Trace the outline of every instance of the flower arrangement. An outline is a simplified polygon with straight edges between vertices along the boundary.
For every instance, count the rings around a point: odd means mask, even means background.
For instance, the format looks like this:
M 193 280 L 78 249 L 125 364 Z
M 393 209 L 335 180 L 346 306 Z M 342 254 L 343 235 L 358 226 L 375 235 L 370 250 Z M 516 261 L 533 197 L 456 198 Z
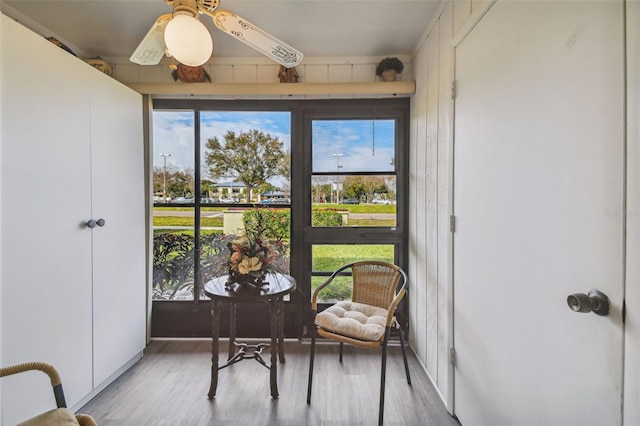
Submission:
M 251 286 L 259 288 L 267 284 L 263 281 L 268 273 L 279 271 L 276 262 L 279 251 L 257 234 L 252 236 L 245 235 L 227 244 L 230 254 L 228 262 L 229 271 L 228 276 L 227 287 L 231 288 L 236 282 L 241 286 Z

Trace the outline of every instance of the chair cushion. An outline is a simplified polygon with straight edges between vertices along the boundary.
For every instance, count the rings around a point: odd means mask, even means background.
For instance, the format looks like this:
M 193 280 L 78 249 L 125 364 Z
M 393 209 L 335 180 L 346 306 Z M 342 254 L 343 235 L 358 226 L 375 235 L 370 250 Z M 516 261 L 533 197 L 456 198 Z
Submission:
M 315 325 L 333 333 L 364 341 L 380 341 L 384 336 L 386 325 L 388 310 L 378 307 L 365 304 L 348 301 L 343 301 L 337 303 L 316 315 Z
M 70 410 L 66 408 L 56 408 L 58 409 L 51 410 L 18 424 L 18 426 L 75 426 L 79 425 L 74 413 Z

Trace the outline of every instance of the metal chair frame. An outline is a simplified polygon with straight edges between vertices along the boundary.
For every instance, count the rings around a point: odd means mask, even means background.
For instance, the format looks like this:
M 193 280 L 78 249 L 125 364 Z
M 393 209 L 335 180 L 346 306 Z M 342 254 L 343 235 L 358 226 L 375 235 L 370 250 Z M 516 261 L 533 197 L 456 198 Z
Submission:
M 388 310 L 388 314 L 384 336 L 380 341 L 363 341 L 333 333 L 318 327 L 315 322 L 311 328 L 311 344 L 308 385 L 307 404 L 311 404 L 311 399 L 316 339 L 316 334 L 340 342 L 339 357 L 339 362 L 342 362 L 344 343 L 366 348 L 382 347 L 382 353 L 379 408 L 378 425 L 382 426 L 384 414 L 385 385 L 387 353 L 387 349 L 391 328 L 398 328 L 407 382 L 411 386 L 411 382 L 406 352 L 404 334 L 402 329 L 394 317 L 395 310 L 407 290 L 408 279 L 406 273 L 397 266 L 386 262 L 374 261 L 361 261 L 344 265 L 337 270 L 322 284 L 314 291 L 311 301 L 311 306 L 314 322 L 317 311 L 317 295 L 338 276 L 348 269 L 352 269 L 354 278 L 352 302 L 366 303 L 367 297 L 359 287 L 361 283 L 357 282 L 358 276 L 356 272 L 358 268 L 368 265 L 375 265 L 395 271 L 394 284 L 392 293 L 381 298 L 376 296 L 377 302 L 368 304 L 382 307 Z
M 32 370 L 38 370 L 43 372 L 49 376 L 57 408 L 67 408 L 66 402 L 60 376 L 56 369 L 51 365 L 41 362 L 29 362 L 6 367 L 0 369 L 0 377 L 4 377 Z M 83 414 L 75 414 L 76 419 L 81 426 L 98 426 L 94 418 L 88 415 Z

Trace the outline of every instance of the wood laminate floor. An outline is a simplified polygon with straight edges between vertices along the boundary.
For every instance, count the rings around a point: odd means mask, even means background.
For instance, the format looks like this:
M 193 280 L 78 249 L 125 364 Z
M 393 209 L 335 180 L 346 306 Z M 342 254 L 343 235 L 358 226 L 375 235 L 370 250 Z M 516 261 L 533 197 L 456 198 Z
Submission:
M 206 398 L 210 383 L 211 343 L 208 339 L 168 340 L 152 340 L 141 360 L 79 411 L 94 416 L 101 426 L 140 426 L 147 425 L 170 426 L 226 425 L 377 425 L 380 370 L 380 351 L 363 349 L 345 345 L 343 364 L 338 363 L 338 344 L 321 343 L 317 345 L 313 391 L 311 405 L 306 405 L 306 398 L 310 344 L 296 340 L 286 341 L 285 348 L 286 362 L 278 365 L 278 388 L 280 396 L 277 400 L 270 397 L 269 371 L 255 360 L 247 359 L 220 371 L 217 394 L 213 401 Z M 458 421 L 450 416 L 417 360 L 409 349 L 409 363 L 412 381 L 411 387 L 406 383 L 400 346 L 390 346 L 387 367 L 385 417 L 385 425 L 402 425 L 459 426 Z M 221 341 L 220 362 L 226 360 L 227 341 Z M 265 360 L 269 360 L 269 349 L 265 349 Z

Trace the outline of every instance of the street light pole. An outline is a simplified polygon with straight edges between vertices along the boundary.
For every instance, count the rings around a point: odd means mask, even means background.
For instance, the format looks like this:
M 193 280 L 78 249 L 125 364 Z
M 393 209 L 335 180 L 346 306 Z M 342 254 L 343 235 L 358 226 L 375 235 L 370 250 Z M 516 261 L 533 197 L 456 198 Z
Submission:
M 339 203 L 339 199 L 340 183 L 338 178 L 336 178 L 336 187 L 335 196 L 336 194 L 335 201 L 337 203 Z M 336 159 L 337 170 L 338 169 L 342 168 L 342 165 L 340 165 L 340 157 L 344 156 L 343 155 L 342 153 L 334 153 L 336 154 L 332 154 Z
M 161 153 L 163 154 L 158 154 L 163 157 L 164 162 L 163 171 L 163 198 L 165 203 L 167 202 L 166 189 L 166 183 L 167 163 L 167 157 L 169 157 L 172 155 L 169 153 Z
M 336 154 L 333 154 L 333 155 L 336 159 L 337 169 L 343 168 L 342 167 L 340 164 L 340 157 L 341 157 L 344 155 L 340 153 Z

